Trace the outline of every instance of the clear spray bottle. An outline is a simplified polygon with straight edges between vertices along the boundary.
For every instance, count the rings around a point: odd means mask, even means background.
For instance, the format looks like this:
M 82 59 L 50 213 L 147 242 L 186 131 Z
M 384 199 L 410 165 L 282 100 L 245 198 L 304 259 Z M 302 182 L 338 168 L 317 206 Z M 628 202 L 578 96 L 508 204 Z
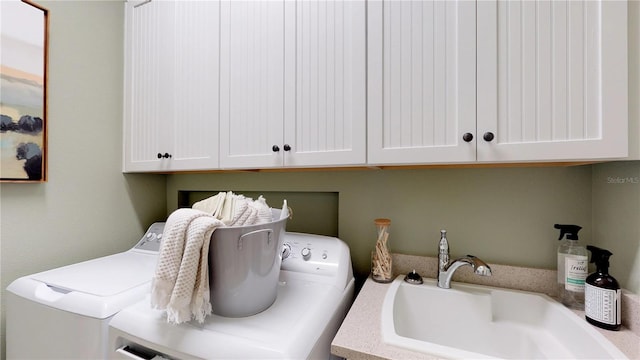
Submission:
M 562 303 L 566 306 L 575 309 L 584 310 L 584 302 L 585 280 L 587 276 L 588 262 L 588 253 L 586 248 L 578 243 L 579 238 L 578 233 L 582 227 L 575 225 L 569 225 L 555 224 L 554 227 L 560 230 L 560 235 L 559 240 L 562 241 L 558 248 L 557 259 L 558 285 L 558 295 Z

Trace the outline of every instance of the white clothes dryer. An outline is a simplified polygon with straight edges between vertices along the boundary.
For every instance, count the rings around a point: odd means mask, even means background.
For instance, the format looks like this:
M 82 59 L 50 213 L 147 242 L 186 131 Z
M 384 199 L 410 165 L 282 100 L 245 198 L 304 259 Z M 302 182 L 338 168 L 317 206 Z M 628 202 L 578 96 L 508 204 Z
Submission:
M 354 282 L 349 249 L 343 241 L 333 237 L 287 232 L 284 239 L 283 258 L 275 302 L 267 309 L 255 315 L 246 317 L 234 318 L 210 315 L 202 325 L 194 321 L 177 325 L 167 323 L 165 312 L 150 308 L 149 297 L 124 309 L 113 318 L 109 326 L 110 359 L 151 359 L 155 358 L 176 359 L 329 359 L 331 343 L 353 300 L 354 292 Z
M 147 296 L 150 290 L 150 282 L 155 269 L 164 226 L 164 222 L 158 222 L 151 225 L 141 240 L 131 249 L 124 252 L 22 277 L 14 281 L 7 287 L 6 310 L 6 354 L 8 359 L 105 359 L 107 355 L 108 333 L 108 321 L 121 309 Z

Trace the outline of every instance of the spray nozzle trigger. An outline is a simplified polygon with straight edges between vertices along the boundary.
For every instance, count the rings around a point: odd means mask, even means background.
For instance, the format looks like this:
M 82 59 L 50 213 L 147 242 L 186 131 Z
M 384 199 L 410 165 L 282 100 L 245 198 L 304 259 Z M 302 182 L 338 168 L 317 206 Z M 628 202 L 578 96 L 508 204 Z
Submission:
M 611 252 L 605 249 L 602 249 L 594 246 L 588 245 L 587 248 L 592 254 L 590 262 L 596 264 L 598 271 L 602 271 L 607 272 L 609 265 L 609 258 L 612 254 Z
M 555 228 L 560 230 L 560 235 L 558 240 L 562 240 L 565 235 L 568 240 L 578 240 L 578 233 L 581 228 L 582 230 L 582 227 L 577 225 L 571 225 L 555 224 L 554 227 Z

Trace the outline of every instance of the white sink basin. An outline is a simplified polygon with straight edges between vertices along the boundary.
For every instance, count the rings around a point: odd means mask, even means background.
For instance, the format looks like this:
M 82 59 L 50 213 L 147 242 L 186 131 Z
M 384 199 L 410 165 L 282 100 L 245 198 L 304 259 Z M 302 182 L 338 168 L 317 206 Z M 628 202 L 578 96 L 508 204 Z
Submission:
M 435 280 L 426 279 L 423 285 L 412 285 L 403 281 L 404 276 L 398 276 L 391 285 L 384 300 L 382 311 L 382 335 L 386 344 L 446 358 L 451 358 L 566 359 L 626 359 L 625 355 L 582 318 L 548 296 L 533 293 L 482 286 L 454 283 L 451 289 L 442 289 L 437 287 Z

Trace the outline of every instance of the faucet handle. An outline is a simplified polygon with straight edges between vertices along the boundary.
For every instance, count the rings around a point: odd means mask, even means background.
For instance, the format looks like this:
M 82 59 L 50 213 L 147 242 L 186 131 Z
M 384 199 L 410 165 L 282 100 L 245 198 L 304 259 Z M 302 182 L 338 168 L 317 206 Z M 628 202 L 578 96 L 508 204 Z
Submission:
M 441 237 L 439 241 L 439 253 L 442 254 L 448 254 L 449 252 L 449 246 L 448 241 L 446 235 L 446 230 L 441 230 Z
M 446 230 L 441 230 L 441 237 L 439 241 L 438 248 L 438 263 L 439 271 L 444 271 L 449 264 L 450 259 L 449 256 L 449 246 L 448 241 L 446 237 Z

